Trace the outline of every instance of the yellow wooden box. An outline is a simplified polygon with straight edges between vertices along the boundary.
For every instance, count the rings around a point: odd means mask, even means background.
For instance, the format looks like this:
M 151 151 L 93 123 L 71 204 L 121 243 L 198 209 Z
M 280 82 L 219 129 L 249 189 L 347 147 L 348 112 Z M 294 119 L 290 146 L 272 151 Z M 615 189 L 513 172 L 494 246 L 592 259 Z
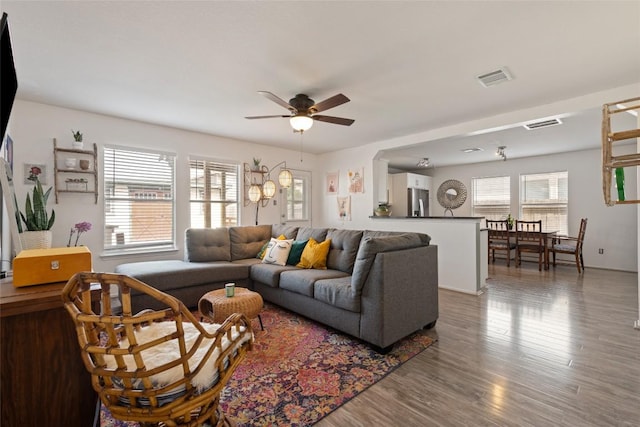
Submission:
M 91 253 L 88 248 L 84 246 L 78 247 L 68 247 L 45 249 L 34 249 L 21 251 L 15 258 L 13 264 L 13 286 L 19 287 L 50 283 L 67 281 L 76 273 L 82 271 L 92 271 L 92 262 Z

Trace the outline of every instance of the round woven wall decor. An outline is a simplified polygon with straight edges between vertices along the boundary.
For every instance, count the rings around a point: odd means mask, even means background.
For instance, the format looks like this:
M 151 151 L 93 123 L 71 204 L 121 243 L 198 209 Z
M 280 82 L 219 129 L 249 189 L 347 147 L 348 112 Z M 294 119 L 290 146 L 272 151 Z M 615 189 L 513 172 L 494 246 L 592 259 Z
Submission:
M 451 179 L 443 182 L 439 187 L 437 193 L 437 199 L 440 205 L 446 209 L 449 210 L 458 208 L 463 205 L 467 197 L 467 191 L 465 185 L 460 181 Z

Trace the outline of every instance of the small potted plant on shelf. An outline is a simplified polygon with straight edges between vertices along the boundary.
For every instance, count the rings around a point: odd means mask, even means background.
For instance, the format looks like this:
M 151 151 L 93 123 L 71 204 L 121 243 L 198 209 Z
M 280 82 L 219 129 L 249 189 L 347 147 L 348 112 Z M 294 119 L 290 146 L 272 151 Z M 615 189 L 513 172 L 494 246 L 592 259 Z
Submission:
M 261 158 L 253 158 L 253 163 L 252 170 L 255 171 L 260 171 Z
M 72 133 L 74 138 L 73 147 L 75 149 L 82 149 L 83 147 L 83 136 L 81 132 L 79 131 L 74 131 L 72 128 Z
M 45 193 L 37 175 L 41 174 L 40 168 L 33 167 L 28 178 L 35 183 L 32 198 L 28 193 L 26 199 L 24 213 L 16 209 L 16 219 L 23 249 L 34 249 L 47 248 L 51 247 L 51 229 L 55 221 L 55 211 L 51 210 L 51 215 L 47 214 L 46 205 L 53 187 L 50 187 Z M 22 225 L 23 221 L 26 228 L 25 230 Z M 17 200 L 14 201 L 17 208 Z

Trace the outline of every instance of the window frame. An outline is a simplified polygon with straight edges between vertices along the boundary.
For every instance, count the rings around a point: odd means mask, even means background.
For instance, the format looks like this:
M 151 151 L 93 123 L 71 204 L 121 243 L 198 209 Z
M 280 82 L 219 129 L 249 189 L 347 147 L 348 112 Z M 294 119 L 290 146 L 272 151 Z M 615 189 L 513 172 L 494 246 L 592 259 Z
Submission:
M 207 227 L 207 216 L 203 215 L 204 220 L 202 227 L 209 228 L 236 226 L 241 222 L 241 181 L 242 176 L 241 169 L 242 165 L 240 162 L 226 159 L 211 158 L 194 155 L 190 155 L 188 160 L 189 182 L 189 221 L 190 227 L 195 227 L 200 225 L 194 225 L 193 221 L 192 210 L 194 203 L 202 204 L 209 203 L 214 205 L 223 204 L 235 204 L 235 223 L 231 223 L 225 220 L 228 216 L 221 217 L 221 223 L 215 227 L 211 227 L 212 223 Z M 210 164 L 210 166 L 215 166 L 215 164 L 221 164 L 235 168 L 235 200 L 231 199 L 217 200 L 204 200 L 193 199 L 192 190 L 199 187 L 192 187 L 192 171 L 194 162 L 205 162 Z M 223 170 L 218 170 L 223 173 L 228 172 Z M 210 214 L 208 219 L 211 220 Z
M 560 234 L 568 235 L 568 229 L 569 197 L 568 173 L 567 169 L 562 171 L 555 171 L 520 174 L 519 179 L 519 213 L 518 218 L 524 220 L 542 220 L 542 229 L 545 231 L 556 231 Z M 547 187 L 550 193 L 555 193 L 556 198 L 538 199 L 526 199 L 528 193 L 535 191 L 534 187 L 528 190 L 525 181 L 526 177 L 540 177 L 539 182 L 546 175 L 551 177 L 556 176 L 556 183 L 564 178 L 564 193 L 567 197 L 564 201 L 560 199 L 563 189 L 559 187 Z M 564 213 L 556 214 L 548 214 L 545 218 L 540 216 L 544 213 L 535 214 L 527 213 L 526 210 L 533 210 L 538 209 L 541 213 L 545 208 L 558 209 L 564 210 Z M 553 221 L 549 224 L 548 215 L 560 215 L 564 217 L 564 221 Z
M 471 202 L 471 216 L 480 216 L 492 220 L 504 220 L 511 212 L 511 175 L 498 175 L 496 176 L 475 177 L 471 178 L 472 195 Z M 477 203 L 477 199 L 479 191 L 477 183 L 483 180 L 496 180 L 501 179 L 506 182 L 506 191 L 499 195 L 497 199 L 506 195 L 506 203 L 494 203 L 482 205 Z M 478 206 L 485 206 L 485 210 L 478 212 Z M 489 210 L 498 211 L 494 213 L 487 212 Z
M 176 168 L 177 153 L 139 147 L 109 144 L 102 147 L 103 217 L 105 228 L 103 236 L 102 256 L 115 256 L 124 254 L 172 251 L 177 250 L 176 237 Z M 107 226 L 115 222 L 122 224 L 129 234 L 135 233 L 134 218 L 131 213 L 124 219 L 113 221 L 113 217 L 117 216 L 117 203 L 131 203 L 137 200 L 143 200 L 147 203 L 161 203 L 169 201 L 171 205 L 169 211 L 171 216 L 169 228 L 170 238 L 147 242 L 118 243 L 119 234 L 114 231 L 121 225 Z M 125 187 L 131 196 L 123 197 L 117 194 L 116 188 L 123 185 L 124 180 L 120 177 L 114 178 L 114 170 L 118 167 L 109 161 L 116 161 L 118 157 L 127 158 L 127 151 L 141 157 L 133 164 L 137 164 L 137 168 L 127 167 L 130 174 L 135 170 L 143 170 L 150 167 L 149 159 L 156 156 L 159 161 L 169 161 L 169 175 L 162 174 L 161 178 L 166 180 L 160 184 L 141 181 L 141 185 L 158 184 L 158 191 L 163 191 L 163 197 L 147 198 L 140 199 L 132 196 L 141 191 Z M 107 237 L 111 239 L 109 244 Z M 168 213 L 165 208 L 164 213 Z

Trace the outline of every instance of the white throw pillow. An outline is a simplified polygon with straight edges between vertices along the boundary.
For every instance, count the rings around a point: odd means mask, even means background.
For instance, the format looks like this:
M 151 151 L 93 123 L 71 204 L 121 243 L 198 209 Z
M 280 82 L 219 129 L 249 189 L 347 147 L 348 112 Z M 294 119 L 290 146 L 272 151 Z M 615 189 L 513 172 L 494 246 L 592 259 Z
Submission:
M 266 249 L 264 259 L 263 257 L 262 263 L 271 264 L 275 264 L 283 266 L 285 265 L 290 251 L 292 246 L 293 239 L 285 240 L 281 240 L 273 238 L 272 237 Z

